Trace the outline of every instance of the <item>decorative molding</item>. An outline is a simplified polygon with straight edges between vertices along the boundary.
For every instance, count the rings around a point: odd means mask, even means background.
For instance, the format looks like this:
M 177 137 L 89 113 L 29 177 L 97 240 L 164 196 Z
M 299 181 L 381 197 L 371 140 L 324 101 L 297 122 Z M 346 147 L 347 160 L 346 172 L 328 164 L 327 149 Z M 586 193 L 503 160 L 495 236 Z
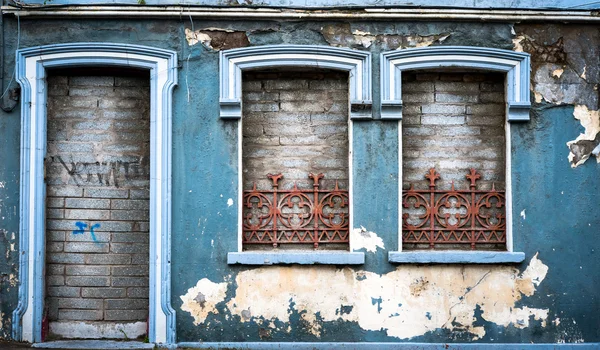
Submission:
M 508 122 L 529 120 L 530 98 L 530 54 L 501 49 L 460 46 L 433 46 L 428 47 L 393 51 L 382 53 L 380 58 L 381 96 L 381 119 L 402 119 L 402 103 L 401 76 L 403 71 L 414 70 L 448 68 L 463 68 L 473 70 L 493 71 L 506 73 L 506 113 Z
M 293 264 L 309 265 L 316 264 L 351 265 L 360 265 L 365 263 L 365 256 L 363 252 L 331 251 L 313 252 L 315 251 L 292 251 L 272 252 L 258 251 L 256 252 L 229 252 L 227 258 L 227 264 L 255 265 L 270 265 Z
M 220 51 L 220 117 L 228 119 L 239 119 L 242 115 L 242 71 L 270 68 L 287 67 L 306 67 L 331 69 L 349 72 L 350 98 L 351 108 L 350 119 L 372 119 L 371 110 L 372 100 L 371 53 L 347 49 L 324 46 L 302 45 L 271 45 L 267 46 L 251 47 Z
M 523 262 L 525 258 L 525 254 L 521 252 L 477 251 L 406 251 L 402 252 L 396 251 L 390 251 L 388 254 L 388 260 L 390 263 L 407 264 L 486 264 L 509 263 L 519 263 Z
M 104 43 L 73 43 L 41 46 L 17 50 L 16 55 L 17 79 L 22 88 L 21 103 L 20 236 L 19 303 L 13 314 L 13 339 L 21 341 L 40 342 L 44 292 L 45 230 L 45 188 L 43 162 L 46 151 L 46 69 L 88 66 L 116 66 L 143 69 L 150 71 L 150 117 L 151 123 L 150 178 L 150 295 L 149 338 L 151 342 L 175 344 L 175 311 L 170 304 L 171 294 L 170 257 L 171 184 L 171 129 L 172 91 L 177 82 L 177 54 L 172 51 L 135 45 Z

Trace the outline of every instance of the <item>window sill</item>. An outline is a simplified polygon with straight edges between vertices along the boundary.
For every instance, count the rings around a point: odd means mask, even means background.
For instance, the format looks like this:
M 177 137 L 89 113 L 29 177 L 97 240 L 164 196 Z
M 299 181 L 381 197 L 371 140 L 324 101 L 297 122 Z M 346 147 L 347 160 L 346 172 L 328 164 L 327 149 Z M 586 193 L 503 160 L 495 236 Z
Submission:
M 389 263 L 404 264 L 488 264 L 511 263 L 520 263 L 524 261 L 526 255 L 522 252 L 513 252 L 465 251 L 390 251 L 388 257 Z
M 256 265 L 282 265 L 289 264 L 312 265 L 318 264 L 321 265 L 360 265 L 365 263 L 365 257 L 363 252 L 328 251 L 316 252 L 300 252 L 302 251 L 290 252 L 232 252 L 228 253 L 227 260 L 227 264 Z

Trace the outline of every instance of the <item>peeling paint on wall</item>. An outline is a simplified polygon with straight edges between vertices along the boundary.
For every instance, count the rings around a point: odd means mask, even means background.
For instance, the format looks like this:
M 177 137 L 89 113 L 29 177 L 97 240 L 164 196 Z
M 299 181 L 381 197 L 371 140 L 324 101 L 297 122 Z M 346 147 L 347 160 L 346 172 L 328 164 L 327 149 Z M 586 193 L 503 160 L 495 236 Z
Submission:
M 352 31 L 349 24 L 344 25 L 334 24 L 321 27 L 321 33 L 325 39 L 330 45 L 338 47 L 346 47 L 367 49 L 377 42 L 384 50 L 394 50 L 412 47 L 420 47 L 429 46 L 435 43 L 441 43 L 449 37 L 451 33 L 443 33 L 432 35 L 422 35 L 414 34 L 410 35 L 390 34 L 372 34 L 366 31 L 356 30 Z
M 585 106 L 575 106 L 573 116 L 578 120 L 585 129 L 584 133 L 580 134 L 575 140 L 567 142 L 570 152 L 568 158 L 571 165 L 574 168 L 584 163 L 591 155 L 595 155 L 597 162 L 600 163 L 600 152 L 597 150 L 600 145 L 600 111 L 596 110 L 590 110 Z
M 350 240 L 352 243 L 352 250 L 366 249 L 367 252 L 375 252 L 378 248 L 385 249 L 384 244 L 382 238 L 378 236 L 375 232 L 367 231 L 362 225 L 360 228 L 356 228 L 351 231 Z
M 193 46 L 200 42 L 205 48 L 215 51 L 249 46 L 249 42 L 246 33 L 242 31 L 236 31 L 228 29 L 216 28 L 208 28 L 197 30 L 185 29 L 185 34 L 186 40 L 189 46 Z
M 482 309 L 482 319 L 505 327 L 526 328 L 536 319 L 545 328 L 549 310 L 528 306 L 516 307 L 516 302 L 524 298 L 533 295 L 548 273 L 548 267 L 535 255 L 522 274 L 516 268 L 505 266 L 404 266 L 384 275 L 366 271 L 356 271 L 350 268 L 337 269 L 333 267 L 267 267 L 248 270 L 238 274 L 235 281 L 237 288 L 234 295 L 227 300 L 225 296 L 226 283 L 215 283 L 203 278 L 181 298 L 184 302 L 182 310 L 189 312 L 194 318 L 196 325 L 204 322 L 209 313 L 218 313 L 214 305 L 224 301 L 225 309 L 232 314 L 240 317 L 241 322 L 255 322 L 261 326 L 278 331 L 290 332 L 289 323 L 291 314 L 296 311 L 309 327 L 309 331 L 319 338 L 323 322 L 334 321 L 356 322 L 363 330 L 377 331 L 383 330 L 390 336 L 405 339 L 416 337 L 437 329 L 469 332 L 475 340 L 485 336 L 485 328 L 476 325 L 475 309 Z M 327 286 L 328 293 L 314 293 L 317 286 Z
M 218 313 L 215 305 L 225 300 L 227 285 L 227 283 L 215 283 L 205 278 L 198 281 L 195 287 L 190 288 L 186 294 L 180 297 L 183 302 L 182 310 L 190 313 L 194 318 L 194 324 L 197 325 L 204 322 L 209 313 Z
M 568 159 L 573 168 L 582 164 L 593 155 L 600 163 L 600 140 L 598 86 L 600 80 L 598 68 L 589 71 L 590 62 L 598 62 L 597 48 L 600 41 L 600 36 L 597 31 L 577 29 L 573 30 L 567 27 L 545 27 L 530 26 L 516 29 L 518 34 L 513 40 L 515 51 L 523 51 L 532 54 L 532 89 L 536 103 L 544 102 L 556 105 L 574 105 L 574 116 L 586 130 L 572 141 L 566 143 L 570 151 Z

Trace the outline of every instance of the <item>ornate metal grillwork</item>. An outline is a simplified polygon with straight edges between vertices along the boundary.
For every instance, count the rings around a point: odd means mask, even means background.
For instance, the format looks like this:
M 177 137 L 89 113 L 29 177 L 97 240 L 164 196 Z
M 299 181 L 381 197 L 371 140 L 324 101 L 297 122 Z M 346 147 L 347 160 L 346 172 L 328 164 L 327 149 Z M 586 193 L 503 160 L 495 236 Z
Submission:
M 429 180 L 429 189 L 423 190 L 417 190 L 412 183 L 409 189 L 403 191 L 403 206 L 406 210 L 403 214 L 403 243 L 414 244 L 428 244 L 431 249 L 444 244 L 470 244 L 470 249 L 475 249 L 478 244 L 506 244 L 505 197 L 505 191 L 496 190 L 494 184 L 490 191 L 477 190 L 476 181 L 482 176 L 473 168 L 465 177 L 471 182 L 468 190 L 456 190 L 452 181 L 450 190 L 443 190 L 437 189 L 436 181 L 440 178 L 440 174 L 432 167 L 424 177 Z
M 325 176 L 321 174 L 309 174 L 309 178 L 313 179 L 312 189 L 298 189 L 296 182 L 291 190 L 284 190 L 279 188 L 279 180 L 283 178 L 282 174 L 266 175 L 272 182 L 272 190 L 257 190 L 255 183 L 253 189 L 244 191 L 243 214 L 243 244 L 271 244 L 275 247 L 281 244 L 301 244 L 312 243 L 316 249 L 320 243 L 347 243 L 349 239 L 349 210 L 348 191 L 339 189 L 337 181 L 333 190 L 325 190 L 320 188 L 320 180 Z

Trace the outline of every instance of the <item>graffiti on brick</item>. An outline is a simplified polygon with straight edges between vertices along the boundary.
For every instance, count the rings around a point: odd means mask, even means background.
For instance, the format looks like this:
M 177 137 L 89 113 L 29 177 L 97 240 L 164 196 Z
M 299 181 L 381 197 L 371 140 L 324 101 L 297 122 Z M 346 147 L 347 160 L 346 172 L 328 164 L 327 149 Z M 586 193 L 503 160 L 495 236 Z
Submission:
M 74 229 L 72 233 L 75 235 L 82 234 L 84 234 L 85 230 L 86 229 L 88 225 L 86 223 L 80 222 L 76 222 L 75 225 L 76 226 L 79 228 L 75 230 Z
M 88 226 L 88 224 L 81 222 L 77 221 L 79 222 L 75 222 L 75 226 L 77 226 L 77 229 L 71 232 L 75 235 L 84 234 L 85 230 Z M 100 228 L 102 226 L 98 223 L 89 226 L 90 230 L 90 234 L 93 241 L 97 243 L 96 235 L 95 237 L 94 229 Z
M 122 160 L 110 161 L 81 162 L 77 161 L 66 161 L 60 156 L 53 156 L 46 159 L 47 166 L 56 163 L 60 164 L 62 168 L 56 169 L 55 172 L 47 175 L 51 176 L 59 176 L 66 171 L 76 186 L 82 186 L 91 185 L 112 186 L 119 187 L 123 185 L 127 185 L 136 180 L 147 181 L 149 176 L 149 164 L 148 157 L 140 157 L 140 159 L 135 161 L 126 161 Z

